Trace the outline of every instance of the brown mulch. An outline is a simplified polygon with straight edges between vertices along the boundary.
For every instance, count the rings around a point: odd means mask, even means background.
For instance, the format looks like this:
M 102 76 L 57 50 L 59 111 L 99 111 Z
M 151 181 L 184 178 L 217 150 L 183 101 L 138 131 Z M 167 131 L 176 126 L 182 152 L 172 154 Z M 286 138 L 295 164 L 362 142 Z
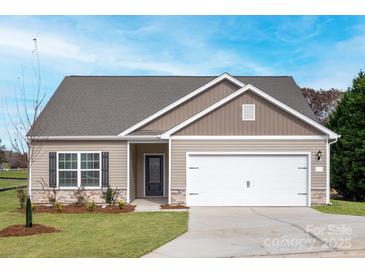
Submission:
M 78 213 L 93 212 L 114 213 L 125 213 L 134 211 L 135 207 L 135 205 L 125 205 L 123 209 L 121 209 L 117 206 L 107 207 L 103 208 L 100 206 L 98 206 L 92 211 L 87 210 L 86 207 L 80 207 L 73 205 L 65 205 L 62 212 L 58 211 L 55 207 L 47 206 L 38 206 L 32 211 L 35 213 Z M 25 212 L 25 209 L 19 209 L 20 212 Z
M 181 204 L 177 205 L 170 205 L 167 204 L 159 206 L 162 208 L 160 209 L 188 209 L 190 208 L 183 205 L 179 205 Z
M 5 228 L 0 231 L 0 237 L 11 237 L 26 236 L 45 233 L 52 233 L 61 231 L 55 228 L 39 224 L 33 224 L 32 227 L 26 227 L 23 225 L 12 225 Z

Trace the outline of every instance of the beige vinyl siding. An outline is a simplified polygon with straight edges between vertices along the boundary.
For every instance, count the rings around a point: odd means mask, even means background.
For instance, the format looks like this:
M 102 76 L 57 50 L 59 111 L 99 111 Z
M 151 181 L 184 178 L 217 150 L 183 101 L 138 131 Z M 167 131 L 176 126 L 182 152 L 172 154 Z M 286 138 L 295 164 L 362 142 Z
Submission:
M 181 122 L 194 115 L 216 102 L 237 90 L 239 88 L 230 82 L 225 80 L 213 86 L 191 99 L 178 106 L 166 113 L 152 121 L 146 125 L 131 134 L 143 134 L 146 132 L 152 134 L 155 132 L 159 132 L 160 133 L 169 129 L 175 126 Z
M 269 141 L 229 140 L 220 141 L 210 140 L 172 140 L 171 151 L 171 189 L 186 189 L 186 152 L 247 152 L 252 151 L 285 152 L 296 151 L 311 152 L 311 185 L 312 191 L 326 189 L 326 140 L 305 140 L 275 141 Z M 320 150 L 322 153 L 321 159 L 318 161 L 315 155 Z M 315 172 L 315 167 L 323 167 L 323 172 Z
M 32 175 L 32 189 L 42 189 L 41 183 L 43 179 L 48 188 L 49 180 L 49 152 L 74 151 L 94 151 L 109 152 L 109 182 L 112 188 L 126 189 L 127 185 L 127 141 L 52 141 L 48 140 L 46 141 L 33 142 L 34 149 L 37 153 L 31 167 Z
M 134 200 L 136 197 L 136 184 L 137 178 L 136 180 L 137 166 L 137 155 L 136 144 L 130 144 L 130 153 L 129 151 L 130 159 L 130 201 Z
M 169 160 L 168 162 L 169 157 L 168 152 L 168 144 L 154 144 L 136 144 L 137 170 L 137 174 L 136 179 L 137 177 L 136 188 L 137 198 L 145 197 L 144 186 L 145 181 L 144 174 L 145 163 L 144 158 L 144 154 L 164 154 L 164 196 L 168 197 L 168 166 Z
M 246 92 L 232 100 L 177 132 L 175 135 L 323 135 L 318 130 L 283 110 L 277 107 L 268 101 L 251 92 Z M 255 104 L 255 121 L 242 121 L 242 104 Z

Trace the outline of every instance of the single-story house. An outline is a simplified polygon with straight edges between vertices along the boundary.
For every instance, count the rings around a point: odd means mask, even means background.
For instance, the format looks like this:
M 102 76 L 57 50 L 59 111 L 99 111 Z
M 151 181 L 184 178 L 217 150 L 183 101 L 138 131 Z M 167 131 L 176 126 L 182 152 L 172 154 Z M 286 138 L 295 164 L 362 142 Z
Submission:
M 30 193 L 34 202 L 47 203 L 46 189 L 56 189 L 61 203 L 74 203 L 74 190 L 81 186 L 98 202 L 102 202 L 100 194 L 108 185 L 119 190 L 122 198 L 129 203 L 138 198 L 165 197 L 168 204 L 185 204 L 189 206 L 306 206 L 329 203 L 329 185 L 330 145 L 340 137 L 334 132 L 319 124 L 293 78 L 288 76 L 269 77 L 243 76 L 233 76 L 225 73 L 217 77 L 211 76 L 69 76 L 64 78 L 28 134 L 33 149 L 37 154 L 32 156 L 30 183 Z

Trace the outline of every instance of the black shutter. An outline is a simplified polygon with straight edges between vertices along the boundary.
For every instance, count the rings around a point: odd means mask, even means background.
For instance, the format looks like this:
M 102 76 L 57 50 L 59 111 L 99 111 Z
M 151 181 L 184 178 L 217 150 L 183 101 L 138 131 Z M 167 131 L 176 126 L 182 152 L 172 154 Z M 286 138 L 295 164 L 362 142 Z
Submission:
M 102 171 L 102 187 L 107 187 L 109 183 L 109 152 L 102 152 Z
M 57 158 L 57 153 L 55 152 L 49 152 L 49 187 L 51 187 L 52 188 L 57 186 L 57 170 L 56 166 L 57 162 L 56 156 Z

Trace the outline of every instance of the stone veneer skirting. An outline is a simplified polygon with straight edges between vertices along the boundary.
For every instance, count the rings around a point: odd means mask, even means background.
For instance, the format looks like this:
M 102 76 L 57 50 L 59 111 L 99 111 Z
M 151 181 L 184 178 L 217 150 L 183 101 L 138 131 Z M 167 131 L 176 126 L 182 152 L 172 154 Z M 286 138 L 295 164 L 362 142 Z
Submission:
M 56 196 L 57 200 L 64 204 L 72 204 L 76 202 L 76 199 L 74 195 L 74 190 L 57 190 L 57 192 Z M 50 190 L 46 189 L 48 190 L 32 190 L 31 193 L 31 198 L 33 203 L 40 204 L 47 204 L 49 205 L 48 197 L 49 193 Z M 98 189 L 100 190 L 86 190 L 86 192 L 89 197 L 90 201 L 94 200 L 96 204 L 103 204 L 106 202 L 101 198 L 102 190 Z M 118 199 L 124 199 L 126 202 L 127 196 L 127 191 L 124 189 L 120 190 L 119 191 Z
M 184 189 L 171 189 L 171 204 L 174 205 L 180 204 L 185 205 L 186 203 L 186 190 Z
M 321 189 L 317 190 L 316 189 L 312 189 L 311 192 L 311 204 L 314 205 L 325 204 L 326 202 L 326 191 Z

